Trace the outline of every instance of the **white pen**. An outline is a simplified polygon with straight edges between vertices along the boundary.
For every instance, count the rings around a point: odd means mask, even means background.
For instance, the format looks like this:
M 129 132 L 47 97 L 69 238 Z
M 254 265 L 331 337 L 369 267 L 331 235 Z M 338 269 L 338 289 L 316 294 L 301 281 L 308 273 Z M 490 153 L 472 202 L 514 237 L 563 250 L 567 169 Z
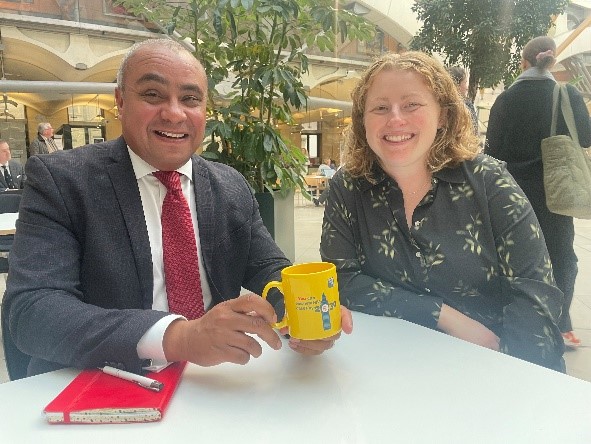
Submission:
M 109 366 L 105 366 L 100 368 L 104 373 L 135 383 L 145 388 L 158 392 L 164 387 L 164 384 L 160 382 L 153 379 L 122 370 Z

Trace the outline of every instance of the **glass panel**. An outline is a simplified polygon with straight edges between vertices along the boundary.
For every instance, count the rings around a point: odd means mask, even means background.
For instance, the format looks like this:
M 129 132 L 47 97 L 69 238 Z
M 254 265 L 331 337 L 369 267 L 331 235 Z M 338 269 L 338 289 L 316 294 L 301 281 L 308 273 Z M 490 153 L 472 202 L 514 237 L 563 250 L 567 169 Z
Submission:
M 94 143 L 101 142 L 103 141 L 102 134 L 102 130 L 99 128 L 88 128 L 89 139 L 88 143 Z M 101 140 L 96 140 L 99 139 Z
M 24 164 L 26 161 L 26 122 L 23 120 L 4 119 L 0 121 L 0 130 L 1 138 L 7 141 L 9 145 L 13 159 L 19 160 Z
M 318 157 L 318 135 L 316 134 L 311 134 L 309 135 L 308 136 L 308 148 L 309 156 L 310 158 L 314 158 Z
M 72 135 L 72 147 L 75 148 L 82 146 L 86 144 L 86 128 L 73 128 L 71 129 Z
M 12 119 L 25 119 L 25 108 L 23 104 L 19 103 L 6 94 L 3 94 L 0 100 L 0 117 L 6 121 Z
M 85 105 L 77 105 L 68 107 L 68 119 L 70 123 L 89 122 L 95 121 L 97 114 L 100 114 L 100 109 L 96 107 Z

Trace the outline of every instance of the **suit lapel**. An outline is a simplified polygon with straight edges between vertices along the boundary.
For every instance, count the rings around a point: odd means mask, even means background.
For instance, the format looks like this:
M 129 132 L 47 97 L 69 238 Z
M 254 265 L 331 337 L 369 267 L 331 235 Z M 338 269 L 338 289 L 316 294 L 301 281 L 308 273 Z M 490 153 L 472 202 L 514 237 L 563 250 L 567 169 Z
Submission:
M 14 185 L 17 189 L 21 188 L 21 182 L 23 171 L 22 172 L 22 167 L 19 161 L 14 160 L 10 160 L 9 162 L 10 174 L 11 174 Z
M 8 184 L 6 182 L 4 174 L 4 167 L 3 169 L 0 165 L 0 185 L 2 189 L 8 188 Z
M 193 174 L 193 180 L 200 241 L 201 246 L 202 260 L 208 276 L 208 280 L 214 301 L 220 301 L 222 296 L 217 289 L 212 277 L 216 274 L 211 272 L 215 268 L 216 258 L 215 239 L 216 209 L 209 176 L 207 169 L 203 167 L 201 159 L 196 155 L 192 156 Z
M 143 308 L 148 309 L 152 307 L 153 293 L 153 279 L 151 249 L 142 205 L 137 182 L 129 156 L 124 138 L 119 138 L 112 151 L 113 163 L 107 166 L 107 171 L 113 186 L 127 229 L 136 263 L 136 267 L 143 294 Z

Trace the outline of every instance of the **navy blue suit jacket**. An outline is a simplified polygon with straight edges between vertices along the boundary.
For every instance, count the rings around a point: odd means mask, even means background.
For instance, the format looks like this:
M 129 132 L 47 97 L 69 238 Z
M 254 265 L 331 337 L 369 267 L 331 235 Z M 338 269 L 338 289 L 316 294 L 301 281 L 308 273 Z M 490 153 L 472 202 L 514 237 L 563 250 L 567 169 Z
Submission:
M 15 189 L 22 189 L 24 185 L 25 180 L 24 171 L 21 161 L 11 159 L 8 163 L 9 170 L 12 177 Z M 4 170 L 0 167 L 0 188 L 4 189 L 9 188 L 6 182 L 4 174 L 3 175 Z
M 167 313 L 152 310 L 153 277 L 150 245 L 138 187 L 125 141 L 121 139 L 31 158 L 26 165 L 27 183 L 23 193 L 16 233 L 10 257 L 10 268 L 4 307 L 12 339 L 20 350 L 33 357 L 29 366 L 29 375 L 65 366 L 88 368 L 99 366 L 106 361 L 133 371 L 139 371 L 141 364 L 136 352 L 136 345 L 144 333 Z M 203 259 L 214 303 L 239 296 L 241 286 L 259 294 L 267 282 L 280 277 L 280 270 L 290 264 L 262 224 L 256 201 L 242 175 L 227 166 L 207 161 L 196 155 L 192 157 L 194 186 Z

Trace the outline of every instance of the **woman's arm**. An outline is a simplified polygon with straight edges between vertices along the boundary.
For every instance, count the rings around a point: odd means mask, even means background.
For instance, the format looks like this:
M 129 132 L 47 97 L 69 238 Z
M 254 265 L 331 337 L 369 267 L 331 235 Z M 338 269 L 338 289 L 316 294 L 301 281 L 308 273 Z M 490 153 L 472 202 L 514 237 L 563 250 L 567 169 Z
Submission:
M 569 92 L 569 96 L 575 120 L 579 142 L 582 147 L 586 148 L 591 146 L 591 122 L 588 110 L 582 96 L 576 88 L 571 85 L 566 85 Z
M 503 352 L 540 365 L 564 372 L 564 363 L 562 359 L 563 343 L 557 324 L 563 297 L 562 292 L 556 287 L 552 272 L 551 264 L 542 232 L 529 202 L 510 174 L 506 170 L 504 164 L 500 164 L 486 179 L 490 219 L 497 249 L 502 297 L 510 302 L 503 308 L 503 330 L 500 347 Z

